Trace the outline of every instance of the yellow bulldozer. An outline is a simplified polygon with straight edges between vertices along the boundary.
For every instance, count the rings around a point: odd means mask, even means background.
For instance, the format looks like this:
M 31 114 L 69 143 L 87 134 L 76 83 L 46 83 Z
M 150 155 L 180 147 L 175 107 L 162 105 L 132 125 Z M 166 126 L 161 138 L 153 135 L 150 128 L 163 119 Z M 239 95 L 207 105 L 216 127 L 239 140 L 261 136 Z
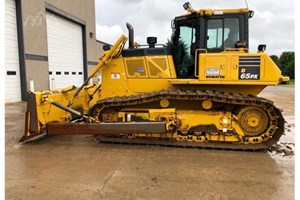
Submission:
M 231 9 L 205 9 L 195 10 L 188 2 L 183 5 L 187 13 L 176 17 L 171 21 L 173 32 L 170 42 L 165 45 L 157 44 L 157 37 L 147 37 L 147 45 L 141 45 L 134 41 L 134 31 L 132 26 L 127 22 L 128 37 L 122 35 L 113 46 L 104 45 L 104 54 L 81 87 L 71 86 L 63 89 L 34 92 L 29 92 L 28 96 L 24 135 L 20 141 L 29 141 L 41 135 L 82 134 L 95 135 L 99 140 L 106 142 L 165 145 L 170 146 L 181 146 L 224 149 L 266 149 L 276 143 L 284 132 L 284 120 L 280 109 L 276 108 L 272 101 L 257 96 L 265 87 L 278 84 L 284 79 L 279 69 L 269 56 L 265 53 L 266 45 L 258 45 L 258 52 L 248 52 L 249 43 L 248 26 L 249 20 L 255 13 L 247 8 Z M 102 74 L 101 83 L 90 83 L 98 75 Z M 128 47 L 124 47 L 128 40 Z

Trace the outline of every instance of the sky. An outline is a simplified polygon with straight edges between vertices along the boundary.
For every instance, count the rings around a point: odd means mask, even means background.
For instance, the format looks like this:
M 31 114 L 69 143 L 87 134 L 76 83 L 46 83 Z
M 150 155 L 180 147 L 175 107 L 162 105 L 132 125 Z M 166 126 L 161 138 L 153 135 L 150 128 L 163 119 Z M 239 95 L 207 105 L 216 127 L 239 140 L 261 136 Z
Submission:
M 126 21 L 133 25 L 135 33 L 135 41 L 141 44 L 146 44 L 146 38 L 149 36 L 157 36 L 159 44 L 164 44 L 172 34 L 171 25 L 171 20 L 176 16 L 187 13 L 182 6 L 187 0 L 99 0 L 95 0 L 96 8 L 96 36 L 98 40 L 112 44 L 118 39 L 121 34 L 127 34 Z M 250 30 L 249 43 L 251 52 L 256 52 L 258 44 L 267 44 L 267 52 L 271 55 L 275 54 L 279 56 L 284 51 L 294 51 L 294 23 L 295 19 L 294 12 L 294 0 L 248 0 L 248 5 L 249 9 L 255 11 L 254 18 L 250 19 L 249 32 Z M 228 1 L 220 0 L 189 0 L 194 9 L 198 10 L 204 8 L 239 8 L 246 7 L 245 0 L 232 0 Z

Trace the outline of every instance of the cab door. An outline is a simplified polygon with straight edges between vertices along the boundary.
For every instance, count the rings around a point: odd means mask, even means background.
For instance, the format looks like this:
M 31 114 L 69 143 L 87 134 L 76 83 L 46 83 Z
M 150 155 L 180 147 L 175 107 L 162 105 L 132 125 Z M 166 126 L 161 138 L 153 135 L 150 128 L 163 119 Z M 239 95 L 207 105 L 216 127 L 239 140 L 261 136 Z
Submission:
M 173 58 L 176 70 L 177 78 L 195 78 L 195 52 L 198 46 L 197 43 L 199 37 L 198 34 L 199 30 L 197 28 L 197 24 L 198 20 L 194 17 L 195 18 L 181 20 L 177 22 L 174 42 L 175 50 L 173 56 Z

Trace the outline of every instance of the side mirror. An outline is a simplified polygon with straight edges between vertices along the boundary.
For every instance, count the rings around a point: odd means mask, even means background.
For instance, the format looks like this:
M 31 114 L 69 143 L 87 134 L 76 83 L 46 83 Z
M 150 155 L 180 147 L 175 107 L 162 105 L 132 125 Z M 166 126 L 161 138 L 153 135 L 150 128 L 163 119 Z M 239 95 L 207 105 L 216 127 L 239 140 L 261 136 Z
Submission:
M 103 50 L 106 51 L 110 50 L 111 49 L 111 45 L 107 44 L 104 44 L 103 46 Z
M 258 52 L 264 52 L 266 49 L 266 45 L 264 44 L 260 44 L 258 47 Z
M 175 22 L 174 18 L 171 22 L 171 28 L 174 29 L 175 29 Z

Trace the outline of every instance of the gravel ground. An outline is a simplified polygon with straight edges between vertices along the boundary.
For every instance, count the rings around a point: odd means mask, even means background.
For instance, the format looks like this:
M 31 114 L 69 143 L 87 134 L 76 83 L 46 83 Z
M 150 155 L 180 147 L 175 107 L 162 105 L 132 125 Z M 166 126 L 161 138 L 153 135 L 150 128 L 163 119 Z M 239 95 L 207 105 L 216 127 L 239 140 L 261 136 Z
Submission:
M 24 131 L 24 114 L 26 107 L 26 102 L 6 104 L 5 122 L 6 150 L 5 154 L 6 186 L 6 199 L 28 199 L 32 200 L 39 199 L 165 199 L 224 199 L 232 200 L 236 199 L 275 200 L 294 200 L 294 145 L 294 128 L 295 124 L 294 111 L 294 87 L 267 87 L 260 96 L 273 100 L 277 107 L 284 109 L 283 114 L 287 122 L 285 135 L 281 139 L 277 146 L 273 148 L 268 152 L 247 152 L 174 148 L 147 146 L 100 144 L 91 136 L 56 136 L 46 137 L 34 142 L 26 144 L 17 144 Z

